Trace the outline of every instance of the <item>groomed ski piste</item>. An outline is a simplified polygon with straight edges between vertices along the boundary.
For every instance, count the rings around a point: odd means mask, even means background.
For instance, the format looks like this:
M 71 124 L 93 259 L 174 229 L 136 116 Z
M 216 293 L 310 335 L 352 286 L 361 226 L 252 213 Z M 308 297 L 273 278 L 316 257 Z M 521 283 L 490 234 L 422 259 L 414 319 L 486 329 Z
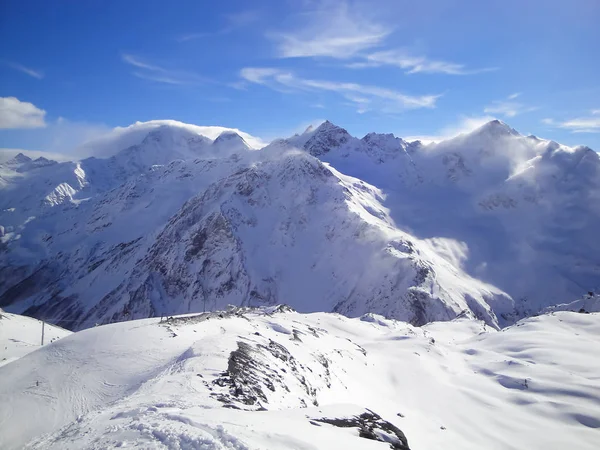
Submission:
M 71 334 L 64 331 L 63 337 L 21 356 L 11 351 L 11 361 L 0 367 L 0 449 L 95 449 L 118 448 L 170 449 L 500 449 L 597 449 L 600 434 L 600 313 L 557 311 L 525 319 L 499 331 L 466 316 L 418 327 L 370 314 L 355 319 L 332 313 L 301 314 L 283 306 L 256 309 L 232 308 L 228 311 L 130 321 L 95 327 Z M 30 335 L 38 339 L 40 321 L 5 313 L 0 321 L 1 350 L 14 341 L 17 321 L 35 323 Z

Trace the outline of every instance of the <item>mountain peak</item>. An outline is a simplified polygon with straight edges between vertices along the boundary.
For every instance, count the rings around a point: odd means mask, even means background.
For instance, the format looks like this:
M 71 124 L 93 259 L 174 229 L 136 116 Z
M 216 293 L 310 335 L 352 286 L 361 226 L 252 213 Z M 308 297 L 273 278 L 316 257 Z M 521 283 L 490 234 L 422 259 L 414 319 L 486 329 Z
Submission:
M 18 154 L 8 161 L 7 160 L 7 164 L 11 165 L 22 164 L 27 163 L 32 161 L 32 159 L 24 154 L 22 153 L 18 153 Z
M 243 139 L 239 134 L 234 131 L 226 130 L 219 134 L 219 135 L 215 140 L 215 142 L 220 141 L 243 140 Z
M 383 152 L 385 154 L 394 154 L 400 151 L 404 151 L 406 148 L 406 142 L 400 138 L 391 133 L 377 133 L 371 132 L 364 136 L 361 140 L 367 147 L 371 151 Z
M 344 132 L 348 132 L 344 129 L 336 125 L 330 121 L 326 120 L 318 126 L 315 131 L 339 130 L 343 130 Z
M 173 140 L 176 131 L 173 127 L 166 125 L 161 125 L 152 130 L 146 135 L 142 141 L 142 144 L 148 144 L 152 142 L 163 142 L 167 140 Z
M 404 142 L 401 138 L 396 137 L 393 133 L 380 133 L 370 132 L 364 136 L 361 140 L 368 143 L 371 142 L 379 142 L 383 141 Z
M 213 145 L 241 145 L 247 148 L 250 148 L 246 142 L 239 134 L 234 131 L 227 130 L 222 132 L 214 141 Z
M 337 148 L 349 141 L 352 137 L 345 129 L 338 126 L 327 120 L 314 130 L 312 137 L 304 144 L 304 148 L 313 156 L 318 156 L 328 152 L 332 149 Z
M 497 119 L 495 119 L 486 123 L 476 130 L 475 129 L 475 133 L 480 134 L 489 134 L 497 136 L 503 135 L 507 135 L 520 136 L 518 132 L 507 124 Z
M 39 167 L 40 166 L 50 165 L 57 164 L 57 161 L 40 156 L 34 160 L 33 159 L 33 164 L 34 164 Z

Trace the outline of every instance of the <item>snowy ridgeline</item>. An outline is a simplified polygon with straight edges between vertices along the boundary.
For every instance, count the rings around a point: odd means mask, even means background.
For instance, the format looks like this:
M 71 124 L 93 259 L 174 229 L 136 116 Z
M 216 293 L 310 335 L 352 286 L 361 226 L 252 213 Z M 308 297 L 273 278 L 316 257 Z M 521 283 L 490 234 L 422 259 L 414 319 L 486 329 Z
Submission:
M 73 449 L 135 448 L 174 449 L 436 449 L 597 449 L 600 424 L 600 314 L 558 312 L 525 319 L 499 332 L 479 321 L 463 318 L 416 327 L 371 314 L 353 319 L 331 313 L 298 314 L 284 307 L 257 310 L 233 309 L 226 312 L 132 321 L 92 328 L 69 335 L 0 367 L 0 448 Z
M 90 144 L 91 150 L 105 157 L 60 163 L 18 155 L 0 165 L 0 308 L 43 319 L 73 330 L 124 320 L 223 309 L 226 305 L 265 306 L 286 303 L 303 312 L 332 311 L 355 317 L 371 312 L 419 325 L 438 320 L 450 320 L 464 312 L 494 327 L 502 327 L 555 305 L 571 301 L 589 291 L 600 290 L 600 157 L 588 147 L 572 148 L 531 136 L 522 136 L 503 122 L 493 121 L 472 132 L 432 145 L 406 141 L 389 134 L 371 133 L 360 139 L 330 122 L 267 146 L 239 130 L 187 125 L 172 121 L 154 121 L 118 130 L 118 137 Z

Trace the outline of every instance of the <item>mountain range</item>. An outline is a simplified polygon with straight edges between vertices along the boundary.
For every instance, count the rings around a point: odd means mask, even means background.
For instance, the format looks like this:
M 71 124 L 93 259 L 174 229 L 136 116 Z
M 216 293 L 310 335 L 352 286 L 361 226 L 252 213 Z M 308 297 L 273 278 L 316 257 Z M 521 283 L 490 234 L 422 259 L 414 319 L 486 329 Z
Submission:
M 238 130 L 215 127 L 198 127 L 168 120 L 134 124 L 116 137 L 96 143 L 102 156 L 64 163 L 20 154 L 0 165 L 0 306 L 7 311 L 36 317 L 72 330 L 125 320 L 223 309 L 227 306 L 266 306 L 287 303 L 300 312 L 337 312 L 354 318 L 371 312 L 417 325 L 469 315 L 497 329 L 556 305 L 566 303 L 600 287 L 600 157 L 588 147 L 569 147 L 533 136 L 524 136 L 497 119 L 472 132 L 436 143 L 409 142 L 389 134 L 370 133 L 360 139 L 328 121 L 297 135 L 263 145 L 260 140 Z

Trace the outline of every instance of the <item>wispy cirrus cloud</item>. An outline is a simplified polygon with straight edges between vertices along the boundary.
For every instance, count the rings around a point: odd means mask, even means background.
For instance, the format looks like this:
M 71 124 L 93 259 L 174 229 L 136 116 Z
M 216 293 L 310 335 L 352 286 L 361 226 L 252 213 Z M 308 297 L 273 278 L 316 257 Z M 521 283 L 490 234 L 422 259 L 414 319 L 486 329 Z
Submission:
M 514 117 L 521 114 L 534 111 L 540 108 L 533 106 L 528 106 L 515 100 L 520 97 L 521 93 L 515 93 L 508 96 L 506 99 L 494 101 L 489 105 L 484 108 L 484 113 L 489 114 L 497 114 L 506 117 Z
M 470 69 L 463 64 L 430 58 L 424 55 L 416 55 L 406 49 L 384 49 L 390 36 L 394 31 L 394 27 L 377 20 L 372 16 L 373 7 L 368 3 L 361 4 L 356 2 L 351 4 L 346 1 L 317 1 L 316 7 L 301 14 L 302 24 L 294 29 L 281 32 L 268 32 L 267 36 L 275 42 L 277 55 L 282 58 L 331 58 L 341 60 L 350 60 L 344 65 L 349 68 L 361 69 L 385 66 L 397 67 L 404 70 L 407 74 L 424 73 L 431 74 L 436 73 L 452 75 L 469 75 L 497 70 L 496 67 Z
M 139 78 L 161 83 L 173 85 L 195 85 L 209 82 L 210 80 L 195 73 L 186 71 L 169 69 L 163 67 L 147 61 L 138 56 L 126 53 L 122 53 L 121 57 L 123 62 L 135 68 L 131 75 Z
M 302 25 L 290 31 L 278 32 L 270 32 L 266 35 L 276 42 L 278 56 L 285 58 L 312 57 L 329 57 L 339 59 L 351 58 L 360 52 L 378 46 L 391 33 L 392 29 L 370 19 L 357 10 L 350 7 L 345 1 L 318 4 L 316 8 L 301 14 L 304 19 Z
M 249 67 L 241 70 L 240 75 L 242 79 L 249 83 L 260 84 L 275 90 L 286 92 L 307 92 L 316 91 L 329 92 L 338 94 L 355 107 L 361 113 L 372 110 L 390 113 L 409 109 L 428 108 L 434 108 L 439 95 L 424 95 L 418 96 L 408 95 L 392 89 L 349 82 L 345 82 L 322 80 L 298 77 L 293 72 L 275 68 L 257 68 Z
M 44 79 L 44 73 L 38 70 L 35 70 L 18 63 L 9 61 L 4 61 L 5 65 L 15 70 L 19 71 L 32 77 L 38 79 Z
M 21 101 L 15 97 L 0 97 L 0 129 L 12 129 L 35 128 L 41 128 L 46 126 L 45 119 L 46 111 L 37 107 L 31 103 Z
M 588 112 L 592 115 L 579 117 L 563 120 L 556 120 L 552 118 L 545 118 L 540 121 L 544 124 L 555 128 L 560 128 L 569 130 L 573 133 L 600 133 L 600 109 L 593 109 Z
M 184 42 L 203 38 L 229 34 L 237 30 L 251 25 L 260 20 L 261 14 L 257 11 L 249 10 L 225 15 L 225 26 L 218 30 L 213 32 L 194 32 L 181 35 L 176 38 L 177 41 Z
M 350 63 L 346 67 L 355 68 L 363 68 L 387 66 L 394 66 L 404 70 L 406 74 L 425 73 L 431 74 L 438 73 L 452 75 L 468 75 L 497 70 L 497 68 L 468 69 L 464 64 L 455 63 L 441 60 L 431 59 L 425 56 L 416 56 L 405 50 L 389 50 L 385 51 L 379 51 L 365 55 L 361 61 Z

